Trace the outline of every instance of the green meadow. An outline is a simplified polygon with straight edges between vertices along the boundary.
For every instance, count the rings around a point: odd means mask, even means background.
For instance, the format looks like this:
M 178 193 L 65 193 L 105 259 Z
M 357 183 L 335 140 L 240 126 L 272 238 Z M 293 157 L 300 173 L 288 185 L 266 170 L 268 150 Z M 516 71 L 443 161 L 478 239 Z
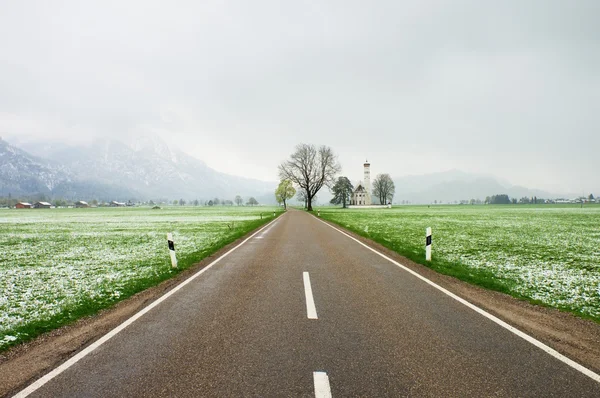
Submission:
M 95 312 L 173 276 L 252 230 L 272 220 L 275 207 L 192 207 L 168 206 L 162 209 L 136 208 L 40 209 L 0 209 L 0 285 L 2 289 L 0 297 L 0 350 Z M 174 270 L 171 266 L 166 236 L 169 231 L 173 234 L 179 267 Z

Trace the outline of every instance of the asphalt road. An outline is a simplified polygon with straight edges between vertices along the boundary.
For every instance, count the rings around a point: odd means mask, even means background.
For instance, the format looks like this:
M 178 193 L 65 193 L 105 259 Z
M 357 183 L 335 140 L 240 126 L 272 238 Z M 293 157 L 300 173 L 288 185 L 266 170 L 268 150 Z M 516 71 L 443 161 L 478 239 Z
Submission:
M 290 210 L 271 225 L 89 354 L 32 393 L 32 397 L 200 397 L 252 396 L 263 397 L 327 396 L 330 390 L 333 397 L 351 396 L 520 397 L 600 397 L 600 384 L 398 267 L 304 212 Z M 315 307 L 307 305 L 311 296 Z

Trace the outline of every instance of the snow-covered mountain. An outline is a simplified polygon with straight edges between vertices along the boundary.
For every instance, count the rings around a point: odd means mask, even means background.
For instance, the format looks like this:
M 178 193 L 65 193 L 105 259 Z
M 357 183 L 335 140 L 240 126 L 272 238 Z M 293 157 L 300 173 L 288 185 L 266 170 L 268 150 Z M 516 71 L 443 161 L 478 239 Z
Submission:
M 10 194 L 14 197 L 40 195 L 55 197 L 79 199 L 86 198 L 97 198 L 103 200 L 114 198 L 120 199 L 138 197 L 139 193 L 127 187 L 104 183 L 97 181 L 81 179 L 63 163 L 33 155 L 8 143 L 0 138 L 0 196 L 6 196 Z
M 19 194 L 24 194 L 32 192 L 50 192 L 63 183 L 68 183 L 72 181 L 72 175 L 63 167 L 48 161 L 31 155 L 24 151 L 9 144 L 0 138 L 0 194 L 6 194 L 10 193 Z
M 238 194 L 246 198 L 254 196 L 263 203 L 271 202 L 276 183 L 262 181 L 227 175 L 210 168 L 203 162 L 181 151 L 172 149 L 157 136 L 150 135 L 137 138 L 128 144 L 115 140 L 97 140 L 90 145 L 73 147 L 65 145 L 55 145 L 39 143 L 20 145 L 25 149 L 30 150 L 34 155 L 10 146 L 6 145 L 19 153 L 23 159 L 36 159 L 39 164 L 47 163 L 46 172 L 55 171 L 60 177 L 61 181 L 68 181 L 72 184 L 90 184 L 94 186 L 112 187 L 110 194 L 114 196 L 114 190 L 118 188 L 122 191 L 117 199 L 157 199 L 162 198 L 207 199 L 217 197 L 231 200 Z M 23 169 L 22 162 L 12 158 L 8 161 L 0 161 L 3 169 Z M 17 191 L 30 194 L 35 193 L 35 185 L 29 184 L 29 188 Z M 22 179 L 22 175 L 11 180 L 11 185 Z M 58 194 L 55 189 L 49 187 L 49 193 Z M 99 195 L 103 198 L 107 195 Z

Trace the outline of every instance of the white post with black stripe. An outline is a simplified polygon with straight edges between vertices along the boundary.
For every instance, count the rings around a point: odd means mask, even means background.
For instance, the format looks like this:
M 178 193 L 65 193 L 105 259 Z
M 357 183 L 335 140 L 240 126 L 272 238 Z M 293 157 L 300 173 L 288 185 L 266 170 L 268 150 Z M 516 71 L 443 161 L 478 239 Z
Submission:
M 171 259 L 172 267 L 173 268 L 177 268 L 177 262 L 172 234 L 173 233 L 167 233 L 168 245 Z
M 432 231 L 431 227 L 427 227 L 426 232 L 426 261 L 431 261 L 431 257 L 432 239 Z

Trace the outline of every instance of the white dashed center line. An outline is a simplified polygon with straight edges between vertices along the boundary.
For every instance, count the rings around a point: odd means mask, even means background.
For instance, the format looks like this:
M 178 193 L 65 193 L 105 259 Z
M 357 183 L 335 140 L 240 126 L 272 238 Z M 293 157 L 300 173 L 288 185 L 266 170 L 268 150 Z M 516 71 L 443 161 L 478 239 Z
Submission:
M 304 287 L 306 299 L 307 315 L 308 319 L 318 319 L 315 305 L 313 297 L 312 291 L 309 274 L 308 272 L 303 272 Z
M 331 391 L 328 377 L 326 372 L 313 372 L 314 381 L 315 397 L 318 398 L 332 398 Z

